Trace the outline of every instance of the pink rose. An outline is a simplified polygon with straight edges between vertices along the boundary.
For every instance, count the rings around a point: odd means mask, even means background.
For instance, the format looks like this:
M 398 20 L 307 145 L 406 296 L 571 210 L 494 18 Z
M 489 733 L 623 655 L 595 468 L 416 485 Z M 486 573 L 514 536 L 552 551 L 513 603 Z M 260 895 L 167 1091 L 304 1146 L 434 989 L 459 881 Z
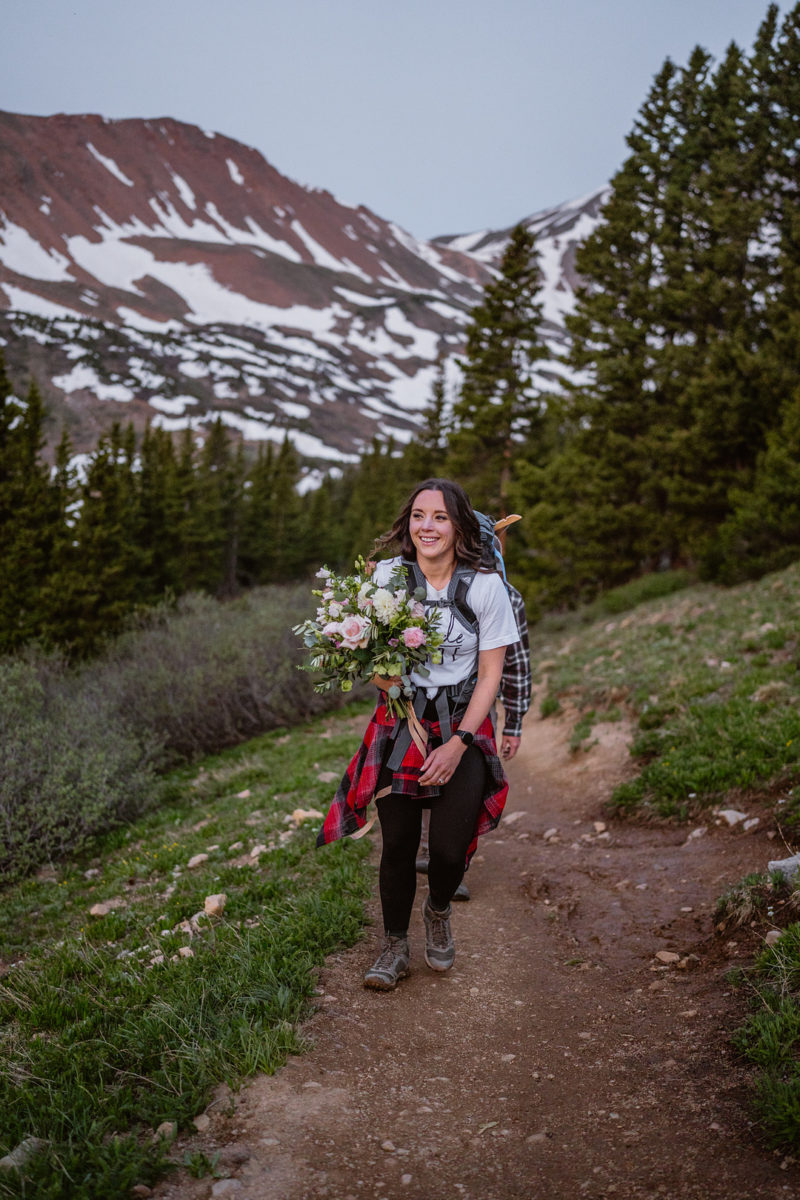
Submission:
M 409 648 L 417 648 L 425 644 L 426 640 L 426 636 L 423 630 L 418 627 L 412 627 L 404 630 L 402 635 L 405 645 Z
M 341 628 L 338 622 L 329 622 L 322 628 L 322 634 L 332 640 L 340 635 Z
M 369 640 L 370 624 L 366 618 L 356 615 L 346 616 L 340 623 L 339 628 L 342 638 L 342 645 L 350 649 L 354 649 L 366 646 Z

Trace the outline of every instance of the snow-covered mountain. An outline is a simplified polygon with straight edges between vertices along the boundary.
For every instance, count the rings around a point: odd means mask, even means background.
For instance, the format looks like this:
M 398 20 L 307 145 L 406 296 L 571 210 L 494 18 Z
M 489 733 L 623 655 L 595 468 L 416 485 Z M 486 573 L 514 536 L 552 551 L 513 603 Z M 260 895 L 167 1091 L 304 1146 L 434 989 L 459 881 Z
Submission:
M 34 375 L 48 402 L 53 440 L 66 423 L 78 449 L 89 448 L 113 417 L 199 431 L 217 416 L 249 442 L 283 439 L 287 430 L 311 468 L 349 460 L 377 435 L 409 441 L 430 397 L 437 364 L 462 350 L 465 323 L 506 243 L 508 230 L 421 241 L 363 207 L 347 208 L 327 192 L 305 187 L 283 176 L 256 151 L 224 136 L 168 119 L 110 121 L 92 114 L 43 118 L 0 113 L 0 342 L 15 385 Z M 531 217 L 545 274 L 543 333 L 556 355 L 563 340 L 563 318 L 574 302 L 574 248 L 596 222 L 603 192 Z M 552 389 L 563 369 L 554 361 L 539 368 L 541 386 Z

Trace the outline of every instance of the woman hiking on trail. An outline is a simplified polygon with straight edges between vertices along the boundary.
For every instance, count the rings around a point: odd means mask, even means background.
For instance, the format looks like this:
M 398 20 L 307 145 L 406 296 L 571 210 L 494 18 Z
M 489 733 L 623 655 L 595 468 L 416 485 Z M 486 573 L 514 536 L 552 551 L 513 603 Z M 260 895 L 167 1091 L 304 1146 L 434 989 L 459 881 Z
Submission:
M 366 823 L 365 808 L 375 795 L 383 842 L 379 879 L 385 937 L 380 955 L 364 977 L 364 986 L 389 991 L 409 973 L 408 929 L 416 888 L 416 859 L 423 809 L 430 808 L 428 891 L 422 910 L 426 938 L 425 961 L 432 970 L 447 971 L 454 963 L 455 947 L 450 928 L 451 901 L 481 834 L 497 826 L 509 788 L 497 752 L 490 712 L 498 692 L 506 647 L 517 641 L 519 634 L 507 592 L 490 554 L 484 558 L 479 526 L 464 490 L 454 481 L 434 478 L 417 485 L 391 529 L 376 541 L 376 550 L 395 547 L 401 556 L 377 563 L 372 581 L 383 587 L 400 561 L 407 565 L 410 589 L 425 587 L 428 605 L 439 609 L 438 625 L 445 638 L 437 653 L 441 661 L 427 660 L 428 676 L 411 672 L 415 711 L 429 739 L 424 759 L 408 732 L 408 722 L 388 715 L 385 704 L 379 699 L 360 748 L 344 777 L 318 837 L 318 845 L 355 832 Z M 395 680 L 375 680 L 386 691 Z

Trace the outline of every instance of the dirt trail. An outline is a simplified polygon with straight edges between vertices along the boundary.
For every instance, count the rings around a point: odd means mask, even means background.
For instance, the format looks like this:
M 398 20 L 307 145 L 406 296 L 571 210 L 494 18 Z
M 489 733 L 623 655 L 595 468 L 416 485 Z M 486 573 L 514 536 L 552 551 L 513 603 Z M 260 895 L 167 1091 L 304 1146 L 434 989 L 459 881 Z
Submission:
M 423 932 L 418 904 L 412 927 L 412 975 L 392 994 L 363 990 L 361 976 L 376 954 L 374 937 L 330 961 L 322 975 L 319 1007 L 306 1029 L 313 1048 L 272 1077 L 258 1077 L 236 1096 L 220 1096 L 204 1132 L 180 1145 L 219 1153 L 226 1180 L 175 1178 L 155 1190 L 160 1200 L 192 1200 L 220 1194 L 247 1200 L 400 1200 L 602 1200 L 663 1200 L 757 1200 L 800 1195 L 799 1168 L 757 1146 L 743 1105 L 747 1075 L 729 1053 L 728 1034 L 741 1018 L 744 1000 L 725 985 L 725 971 L 746 948 L 746 936 L 718 945 L 712 937 L 712 905 L 724 887 L 776 855 L 763 830 L 742 834 L 710 825 L 705 835 L 687 840 L 687 831 L 603 821 L 601 803 L 630 769 L 625 729 L 620 723 L 596 728 L 593 748 L 571 757 L 566 722 L 530 720 L 510 774 L 512 786 L 506 820 L 482 842 L 468 877 L 473 900 L 454 907 L 457 965 L 445 976 L 428 971 L 422 957 Z M 699 956 L 689 967 L 664 966 L 653 957 L 660 949 Z

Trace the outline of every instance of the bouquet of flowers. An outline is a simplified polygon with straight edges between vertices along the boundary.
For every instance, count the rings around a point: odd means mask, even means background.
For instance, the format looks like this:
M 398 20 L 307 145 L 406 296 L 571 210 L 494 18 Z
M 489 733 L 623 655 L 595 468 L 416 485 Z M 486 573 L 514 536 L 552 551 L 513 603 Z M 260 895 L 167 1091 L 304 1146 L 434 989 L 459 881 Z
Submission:
M 439 610 L 424 608 L 422 588 L 409 595 L 405 570 L 399 564 L 384 587 L 373 584 L 363 556 L 355 561 L 355 574 L 339 578 L 323 566 L 315 576 L 323 582 L 321 588 L 312 593 L 319 601 L 315 619 L 309 619 L 294 627 L 293 632 L 302 638 L 310 653 L 309 663 L 304 668 L 321 674 L 321 681 L 315 685 L 315 692 L 326 692 L 336 685 L 344 692 L 350 691 L 355 681 L 378 677 L 400 680 L 386 689 L 387 708 L 392 715 L 407 716 L 408 707 L 403 698 L 414 694 L 409 677 L 412 670 L 427 676 L 426 660 L 440 661 L 436 651 L 444 638 L 435 625 Z

